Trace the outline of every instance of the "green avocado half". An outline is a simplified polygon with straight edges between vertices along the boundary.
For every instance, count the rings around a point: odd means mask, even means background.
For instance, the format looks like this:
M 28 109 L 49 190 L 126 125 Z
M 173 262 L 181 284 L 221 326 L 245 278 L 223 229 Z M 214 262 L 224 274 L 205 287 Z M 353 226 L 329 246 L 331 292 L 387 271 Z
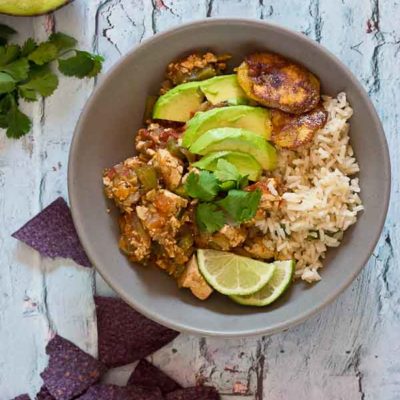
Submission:
M 0 0 L 0 14 L 5 14 L 17 16 L 32 16 L 44 14 L 48 13 L 57 9 L 64 6 L 73 1 L 74 0 Z

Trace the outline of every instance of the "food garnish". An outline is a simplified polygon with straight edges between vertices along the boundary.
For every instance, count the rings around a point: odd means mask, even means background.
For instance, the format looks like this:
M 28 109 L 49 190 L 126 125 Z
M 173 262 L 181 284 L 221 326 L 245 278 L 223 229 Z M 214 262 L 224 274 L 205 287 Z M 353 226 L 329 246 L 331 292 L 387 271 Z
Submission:
M 0 127 L 6 130 L 7 137 L 17 139 L 23 136 L 29 132 L 32 124 L 30 118 L 19 109 L 20 100 L 31 102 L 37 101 L 41 97 L 48 97 L 52 95 L 58 86 L 58 77 L 50 68 L 53 62 L 58 62 L 58 69 L 63 75 L 80 78 L 91 78 L 97 76 L 102 67 L 103 57 L 79 50 L 75 48 L 77 41 L 73 38 L 61 32 L 53 33 L 46 42 L 37 43 L 30 37 L 22 46 L 7 43 L 8 37 L 17 32 L 10 28 L 1 24 L 0 29 L 1 42 L 0 51 Z
M 229 252 L 225 252 L 207 249 L 199 249 L 197 252 L 197 258 L 200 271 L 210 285 L 219 292 L 226 295 L 246 295 L 254 293 L 266 285 L 271 278 L 275 269 L 274 264 L 270 264 L 237 255 Z
M 295 264 L 294 260 L 289 260 L 287 261 L 274 261 L 275 269 L 271 279 L 258 291 L 252 294 L 245 296 L 231 296 L 232 299 L 238 303 L 243 305 L 260 306 L 265 306 L 270 304 L 280 297 L 289 287 L 294 276 Z

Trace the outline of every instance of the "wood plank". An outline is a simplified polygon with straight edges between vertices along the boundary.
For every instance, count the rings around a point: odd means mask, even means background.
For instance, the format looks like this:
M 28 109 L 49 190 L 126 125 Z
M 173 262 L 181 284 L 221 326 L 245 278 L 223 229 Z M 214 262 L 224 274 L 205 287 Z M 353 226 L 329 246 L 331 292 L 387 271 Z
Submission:
M 1 131 L 0 142 L 0 265 L 1 269 L 0 284 L 0 398 L 11 398 L 23 391 L 26 391 L 37 384 L 37 376 L 45 361 L 39 349 L 43 349 L 48 322 L 43 290 L 43 276 L 40 265 L 41 261 L 39 255 L 26 246 L 19 243 L 9 235 L 39 211 L 38 197 L 40 182 L 40 173 L 31 166 L 36 164 L 37 158 L 34 145 L 41 135 L 41 129 L 39 119 L 41 104 L 33 104 L 23 106 L 26 113 L 34 116 L 32 134 L 18 141 L 7 139 Z M 14 27 L 20 33 L 14 39 L 21 44 L 25 38 L 34 34 L 34 27 L 31 21 L 24 22 L 19 18 L 3 17 L 1 22 Z

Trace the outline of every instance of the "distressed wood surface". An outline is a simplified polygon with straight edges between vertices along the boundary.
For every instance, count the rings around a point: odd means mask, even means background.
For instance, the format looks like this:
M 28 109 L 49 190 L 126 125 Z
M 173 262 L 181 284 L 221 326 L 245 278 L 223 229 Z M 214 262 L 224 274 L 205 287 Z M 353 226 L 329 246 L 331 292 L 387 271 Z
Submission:
M 215 384 L 228 399 L 305 400 L 400 400 L 400 319 L 399 208 L 392 206 L 380 241 L 366 267 L 350 288 L 320 314 L 297 327 L 270 337 L 228 340 L 181 335 L 171 344 L 152 356 L 152 361 L 185 385 L 200 381 Z M 97 335 L 92 293 L 112 294 L 111 290 L 90 270 L 81 268 L 68 261 L 43 259 L 33 251 L 10 237 L 11 233 L 60 194 L 67 198 L 66 177 L 68 149 L 75 123 L 96 82 L 61 78 L 59 90 L 46 101 L 24 106 L 34 119 L 33 133 L 18 142 L 0 137 L 0 398 L 6 400 L 27 390 L 32 396 L 41 385 L 39 373 L 47 362 L 44 347 L 50 332 L 54 329 L 91 353 L 96 354 Z M 106 70 L 135 44 L 157 32 L 190 20 L 208 17 L 240 16 L 272 21 L 302 32 L 321 43 L 341 58 L 361 80 L 379 111 L 390 146 L 393 173 L 392 204 L 399 204 L 399 169 L 400 37 L 400 2 L 391 0 L 87 0 L 79 0 L 52 15 L 29 19 L 0 17 L 0 22 L 9 24 L 18 29 L 21 43 L 28 35 L 44 40 L 55 28 L 78 37 L 81 46 L 98 52 L 106 57 Z M 111 372 L 106 380 L 123 384 L 133 367 L 127 366 Z

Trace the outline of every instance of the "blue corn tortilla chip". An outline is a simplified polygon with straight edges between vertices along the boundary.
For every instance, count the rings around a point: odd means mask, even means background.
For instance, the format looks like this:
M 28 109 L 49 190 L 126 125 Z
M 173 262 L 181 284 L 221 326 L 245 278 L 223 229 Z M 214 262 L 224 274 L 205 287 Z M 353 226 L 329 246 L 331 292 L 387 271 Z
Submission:
M 76 399 L 79 400 L 163 400 L 162 392 L 157 388 L 146 388 L 138 386 L 130 386 L 122 387 L 113 385 L 98 384 L 91 387 L 81 396 Z
M 104 365 L 90 355 L 86 353 L 69 341 L 57 335 L 47 344 L 46 352 L 49 356 L 49 363 L 47 367 L 41 374 L 44 385 L 52 396 L 57 400 L 70 400 L 81 394 L 100 379 L 106 370 Z
M 166 394 L 182 388 L 178 383 L 167 375 L 162 371 L 144 359 L 142 359 L 138 364 L 135 369 L 132 373 L 128 381 L 127 385 L 141 385 L 147 387 L 158 387 L 164 395 Z
M 107 297 L 95 297 L 97 317 L 99 360 L 109 367 L 115 367 L 125 365 L 145 357 L 151 354 L 173 340 L 180 333 L 163 326 L 145 317 L 136 311 L 119 299 Z
M 45 386 L 42 386 L 40 390 L 37 394 L 35 400 L 55 400 L 55 399 L 49 392 Z
M 166 395 L 164 400 L 219 400 L 220 398 L 218 391 L 214 387 L 206 386 L 194 386 L 196 387 L 191 387 L 177 390 Z
M 20 395 L 16 397 L 13 399 L 11 400 L 31 400 L 28 394 L 23 394 L 21 395 Z
M 38 251 L 41 255 L 53 258 L 57 257 L 68 258 L 85 267 L 90 267 L 91 264 L 80 242 L 74 226 L 70 210 L 67 204 L 63 198 L 59 197 L 12 235 L 15 238 L 23 242 Z

